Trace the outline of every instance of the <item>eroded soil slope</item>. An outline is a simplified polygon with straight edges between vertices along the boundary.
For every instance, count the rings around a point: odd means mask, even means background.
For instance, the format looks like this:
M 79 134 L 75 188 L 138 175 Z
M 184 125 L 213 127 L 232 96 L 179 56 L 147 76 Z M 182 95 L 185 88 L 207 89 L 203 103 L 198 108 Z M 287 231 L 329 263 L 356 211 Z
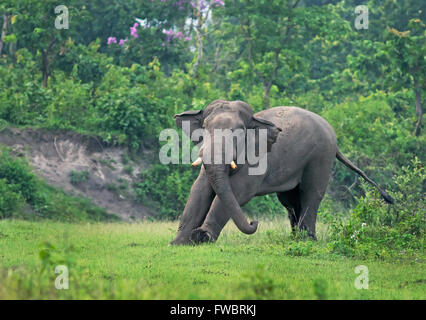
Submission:
M 71 194 L 91 198 L 95 204 L 119 216 L 125 220 L 139 220 L 156 214 L 151 209 L 135 200 L 133 189 L 133 184 L 141 170 L 146 169 L 146 164 L 142 161 L 136 163 L 128 159 L 126 148 L 105 146 L 96 138 L 84 136 L 73 132 L 61 131 L 50 131 L 39 129 L 28 129 L 5 128 L 0 133 L 0 144 L 11 147 L 15 155 L 26 157 L 34 168 L 36 173 L 50 184 L 60 188 Z

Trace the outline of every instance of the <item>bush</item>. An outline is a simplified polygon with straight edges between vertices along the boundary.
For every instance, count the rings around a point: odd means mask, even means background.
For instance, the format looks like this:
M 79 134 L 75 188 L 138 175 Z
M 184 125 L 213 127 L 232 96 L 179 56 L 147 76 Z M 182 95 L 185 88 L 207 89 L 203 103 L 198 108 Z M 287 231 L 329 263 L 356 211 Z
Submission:
M 53 128 L 65 129 L 74 128 L 87 128 L 87 122 L 93 115 L 93 104 L 91 98 L 91 86 L 88 84 L 82 84 L 80 80 L 76 80 L 73 75 L 71 78 L 60 72 L 55 73 L 55 79 L 51 81 L 51 88 L 52 94 L 49 105 L 47 107 L 47 123 L 48 127 Z
M 351 161 L 357 165 L 375 181 L 381 185 L 388 186 L 393 183 L 392 175 L 400 173 L 400 168 L 416 155 L 425 154 L 424 136 L 417 138 L 411 134 L 412 128 L 411 124 L 399 118 L 400 116 L 393 111 L 389 104 L 390 97 L 383 93 L 377 93 L 364 98 L 360 97 L 358 102 L 348 102 L 329 108 L 321 114 L 331 125 L 336 133 L 339 148 Z M 360 197 L 363 192 L 357 182 L 355 173 L 347 169 L 343 164 L 336 162 L 328 192 L 334 200 L 344 202 L 347 206 L 356 201 L 356 197 Z M 349 189 L 352 184 L 353 188 Z
M 264 196 L 254 198 L 244 206 L 244 209 L 250 217 L 268 217 L 283 216 L 287 216 L 287 211 L 279 201 L 275 194 L 269 194 Z
M 136 192 L 140 200 L 145 201 L 149 199 L 155 201 L 158 205 L 157 209 L 159 214 L 157 215 L 161 219 L 177 219 L 182 213 L 189 195 L 190 189 L 197 176 L 199 171 L 187 166 L 179 165 L 165 165 L 157 164 L 146 170 L 141 173 L 141 181 L 136 187 Z
M 425 195 L 425 186 L 426 176 L 423 165 L 416 157 L 409 167 L 402 167 L 402 174 L 394 179 L 396 190 L 390 193 L 395 201 L 394 205 L 385 204 L 376 191 L 371 190 L 365 185 L 366 195 L 360 198 L 356 207 L 346 220 L 340 219 L 332 223 L 330 231 L 331 248 L 335 252 L 348 256 L 384 258 L 397 255 L 402 256 L 414 254 L 418 250 L 422 250 L 424 246 L 426 226 L 425 215 L 426 210 Z
M 34 58 L 30 52 L 24 48 L 16 52 L 16 64 L 3 62 L 0 58 L 0 118 L 16 125 L 24 125 L 33 124 L 35 120 L 43 117 L 45 110 L 50 98 L 50 93 L 48 89 L 42 87 L 41 80 L 41 74 L 37 68 Z
M 76 171 L 72 170 L 69 175 L 70 179 L 70 183 L 74 185 L 78 185 L 87 182 L 89 178 L 89 173 L 87 170 L 81 171 Z
M 168 118 L 172 119 L 172 111 L 170 111 L 171 99 L 164 97 L 160 94 L 156 94 L 156 91 L 164 91 L 163 75 L 158 69 L 158 62 L 155 61 L 146 68 L 134 64 L 131 68 L 111 67 L 96 92 L 97 99 L 96 104 L 99 119 L 98 123 L 107 141 L 111 140 L 114 135 L 119 137 L 119 142 L 125 142 L 131 151 L 138 151 L 143 142 L 147 142 L 157 136 L 162 129 L 167 127 L 169 121 L 164 119 Z
M 10 155 L 8 151 L 4 150 L 0 150 L 0 179 L 4 180 L 11 192 L 22 195 L 23 199 L 32 205 L 35 205 L 43 203 L 43 197 L 38 193 L 37 186 L 37 180 L 35 176 L 31 171 L 27 163 L 24 159 L 15 158 Z
M 82 44 L 75 44 L 74 40 L 69 39 L 67 40 L 63 49 L 65 54 L 59 56 L 56 62 L 56 66 L 67 73 L 75 72 L 75 76 L 84 83 L 98 84 L 106 73 L 108 66 L 112 64 L 113 58 L 98 52 L 100 45 L 100 41 L 98 38 L 96 41 L 92 42 L 86 46 Z
M 0 219 L 9 218 L 13 216 L 20 215 L 23 207 L 24 200 L 19 192 L 18 194 L 12 190 L 7 183 L 6 179 L 0 179 Z

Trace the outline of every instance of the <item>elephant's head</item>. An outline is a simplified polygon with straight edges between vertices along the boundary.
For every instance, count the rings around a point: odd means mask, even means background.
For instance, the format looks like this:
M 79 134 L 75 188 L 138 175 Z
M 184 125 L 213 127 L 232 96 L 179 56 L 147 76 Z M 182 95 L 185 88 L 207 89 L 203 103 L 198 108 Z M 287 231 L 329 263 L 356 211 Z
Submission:
M 200 159 L 196 162 L 203 164 L 207 174 L 209 182 L 216 194 L 230 211 L 231 217 L 238 228 L 243 232 L 247 234 L 253 234 L 257 229 L 257 221 L 253 221 L 249 223 L 233 193 L 230 182 L 229 176 L 236 167 L 235 163 L 238 155 L 235 144 L 230 156 L 226 157 L 224 149 L 225 145 L 222 140 L 218 141 L 215 129 L 231 129 L 227 132 L 238 132 L 244 134 L 250 129 L 266 129 L 267 135 L 267 151 L 269 152 L 281 129 L 275 126 L 272 122 L 254 117 L 253 112 L 249 105 L 241 101 L 231 101 L 216 100 L 207 106 L 205 110 L 188 111 L 175 115 L 176 123 L 180 128 L 189 126 L 182 126 L 184 121 L 188 121 L 190 125 L 190 130 L 185 130 L 187 135 L 192 138 L 195 143 L 203 143 L 200 152 Z M 192 133 L 198 129 L 203 129 L 208 133 L 209 139 L 196 138 L 192 137 Z M 222 160 L 218 163 L 217 158 Z M 257 138 L 255 143 L 259 143 Z

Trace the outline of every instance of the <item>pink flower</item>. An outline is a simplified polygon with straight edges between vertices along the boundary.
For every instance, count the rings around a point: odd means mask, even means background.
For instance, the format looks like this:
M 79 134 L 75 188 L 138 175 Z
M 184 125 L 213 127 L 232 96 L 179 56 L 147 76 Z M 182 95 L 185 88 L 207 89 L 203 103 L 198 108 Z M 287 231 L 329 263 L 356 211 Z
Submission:
M 137 30 L 136 27 L 132 27 L 130 28 L 131 36 L 133 36 L 135 39 L 138 38 Z
M 128 40 L 127 36 L 126 39 L 120 39 L 119 44 L 121 46 L 125 44 Z
M 225 5 L 224 1 L 220 0 L 213 0 L 213 4 L 217 7 L 219 6 L 223 6 Z
M 191 37 L 187 36 L 186 38 L 185 36 L 185 41 L 190 41 L 191 39 Z
M 164 34 L 168 37 L 165 39 L 169 42 L 171 41 L 174 35 L 175 34 L 173 30 L 171 29 L 168 30 L 164 29 L 163 31 L 163 35 Z
M 109 45 L 113 43 L 117 43 L 117 41 L 116 37 L 109 37 L 107 41 L 108 46 Z

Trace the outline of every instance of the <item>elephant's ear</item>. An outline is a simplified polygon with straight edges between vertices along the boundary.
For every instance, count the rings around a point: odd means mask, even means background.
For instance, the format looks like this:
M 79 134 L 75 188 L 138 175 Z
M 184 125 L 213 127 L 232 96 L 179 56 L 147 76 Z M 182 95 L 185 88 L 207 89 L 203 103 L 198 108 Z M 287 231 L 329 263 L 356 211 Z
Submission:
M 198 129 L 201 129 L 203 124 L 203 110 L 189 110 L 191 111 L 186 111 L 182 113 L 174 115 L 175 120 L 178 127 L 181 129 L 191 138 L 194 131 Z M 200 139 L 194 140 L 192 140 L 196 143 L 198 143 L 202 140 L 202 136 Z M 183 121 L 184 122 L 188 121 L 189 126 L 187 125 L 183 125 Z
M 252 128 L 257 129 L 266 129 L 267 131 L 267 152 L 270 152 L 273 144 L 275 143 L 278 136 L 282 129 L 278 127 L 273 123 L 267 120 L 259 118 L 253 116 L 252 121 Z M 256 134 L 256 144 L 259 144 L 258 143 L 258 134 Z M 259 146 L 257 145 L 256 146 L 256 150 L 259 150 Z

